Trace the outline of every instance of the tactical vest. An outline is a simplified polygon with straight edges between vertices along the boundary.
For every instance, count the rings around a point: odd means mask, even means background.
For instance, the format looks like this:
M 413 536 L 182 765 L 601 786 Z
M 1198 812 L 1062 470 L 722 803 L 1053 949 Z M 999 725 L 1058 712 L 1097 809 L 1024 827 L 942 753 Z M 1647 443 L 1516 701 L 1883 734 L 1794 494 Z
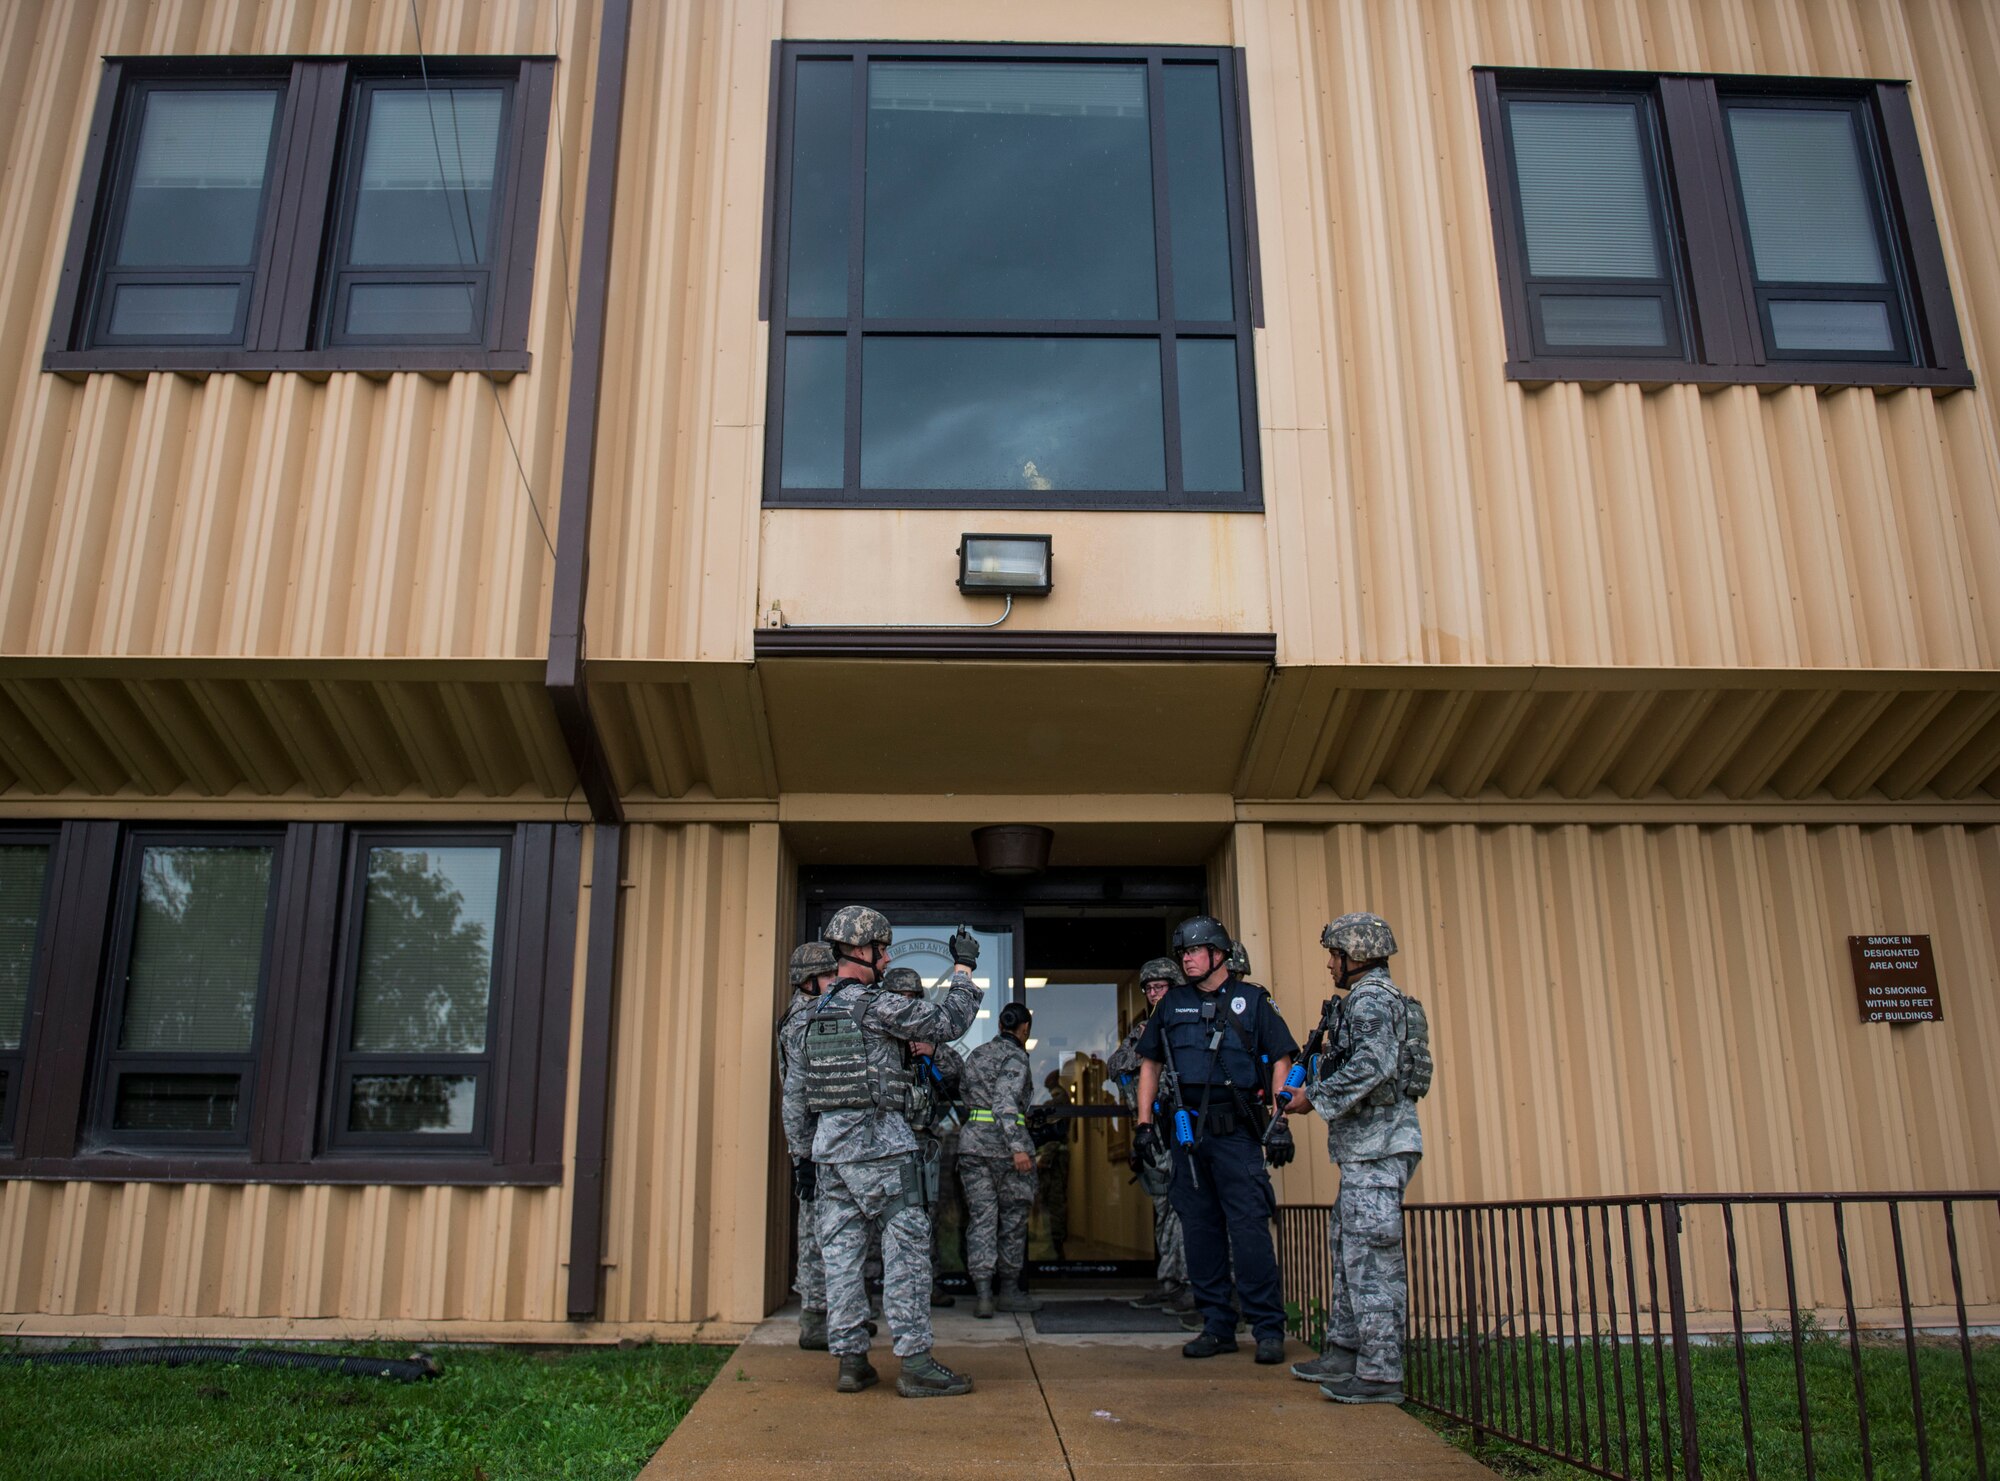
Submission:
M 852 1006 L 830 1015 L 824 1011 L 837 990 L 823 994 L 807 1024 L 802 1047 L 805 1064 L 805 1101 L 808 1112 L 863 1110 L 908 1110 L 913 1075 L 905 1066 L 893 1071 L 872 1065 L 869 1052 L 869 1036 L 862 1025 L 875 988 L 864 988 Z
M 1215 994 L 1204 994 L 1192 986 L 1174 986 L 1160 1003 L 1161 1029 L 1171 1047 L 1173 1066 L 1181 1078 L 1184 1098 L 1190 1087 L 1230 1084 L 1252 1096 L 1270 1079 L 1258 1036 L 1263 988 L 1251 983 L 1230 980 Z M 1205 1018 L 1200 1013 L 1204 1004 L 1214 1005 L 1213 1015 Z M 1231 1005 L 1240 998 L 1244 1009 L 1238 1014 Z M 1211 1051 L 1211 1041 L 1219 1031 L 1221 1040 Z
M 1366 1103 L 1381 1106 L 1393 1104 L 1398 1098 L 1417 1100 L 1427 1094 L 1432 1084 L 1434 1066 L 1430 1048 L 1430 1035 L 1427 1012 L 1419 1000 L 1388 983 L 1379 980 L 1371 985 L 1383 988 L 1399 999 L 1403 1010 L 1399 1040 L 1398 1063 L 1393 1076 L 1370 1092 Z

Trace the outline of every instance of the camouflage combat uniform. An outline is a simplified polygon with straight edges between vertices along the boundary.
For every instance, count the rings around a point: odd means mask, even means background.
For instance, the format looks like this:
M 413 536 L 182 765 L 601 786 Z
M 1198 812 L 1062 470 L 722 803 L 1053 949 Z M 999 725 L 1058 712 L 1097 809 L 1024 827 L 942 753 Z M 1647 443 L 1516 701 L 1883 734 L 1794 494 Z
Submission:
M 963 1092 L 969 1119 L 960 1134 L 958 1169 L 967 1209 L 965 1242 L 967 1273 L 975 1282 L 994 1281 L 1001 1286 L 1010 1286 L 1025 1262 L 1028 1216 L 1036 1191 L 1035 1174 L 1016 1171 L 1011 1158 L 1015 1152 L 1035 1153 L 1025 1119 L 1031 1092 L 1029 1056 L 1011 1035 L 1003 1035 L 974 1049 L 965 1062 Z
M 806 1110 L 802 1082 L 795 1090 L 791 1065 L 800 1058 L 806 1016 L 818 1000 L 816 996 L 795 991 L 777 1031 L 781 1086 L 781 1121 L 788 1151 L 795 1162 L 811 1157 L 813 1134 L 811 1113 Z M 814 1202 L 798 1202 L 798 1250 L 794 1285 L 804 1311 L 823 1313 L 826 1309 L 825 1268 L 818 1237 Z
M 843 1356 L 868 1352 L 868 1302 L 862 1269 L 871 1227 L 880 1231 L 884 1273 L 883 1308 L 894 1335 L 894 1352 L 907 1359 L 933 1347 L 928 1305 L 931 1287 L 929 1221 L 922 1202 L 917 1140 L 905 1115 L 905 1102 L 821 1113 L 813 1132 L 812 1157 L 818 1166 L 817 1231 L 826 1271 L 829 1351 Z M 870 1074 L 879 1087 L 907 1087 L 906 1043 L 912 1039 L 941 1043 L 961 1036 L 976 1016 L 981 992 L 969 977 L 954 978 L 942 1004 L 884 991 L 844 978 L 823 995 L 813 1016 L 855 1012 L 866 1040 Z M 786 1082 L 786 1100 L 805 1094 L 805 1055 L 793 1058 Z
M 1403 1343 L 1408 1297 L 1401 1200 L 1423 1152 L 1416 1102 L 1401 1094 L 1397 1081 L 1405 1023 L 1404 999 L 1382 966 L 1359 974 L 1344 1004 L 1328 1062 L 1340 1066 L 1334 1074 L 1309 1086 L 1312 1104 L 1328 1124 L 1328 1152 L 1342 1172 L 1330 1228 L 1334 1297 L 1327 1336 L 1330 1343 L 1356 1352 L 1356 1374 L 1365 1381 L 1400 1384 L 1403 1374 Z
M 1153 1223 L 1157 1260 L 1156 1277 L 1157 1282 L 1185 1285 L 1188 1280 L 1184 1238 L 1178 1216 L 1173 1209 L 1169 1193 L 1164 1191 L 1149 1194 L 1153 1207 Z M 1150 1012 L 1139 1017 L 1106 1062 L 1106 1074 L 1127 1084 L 1135 1100 L 1140 1061 L 1137 1044 L 1149 1021 Z

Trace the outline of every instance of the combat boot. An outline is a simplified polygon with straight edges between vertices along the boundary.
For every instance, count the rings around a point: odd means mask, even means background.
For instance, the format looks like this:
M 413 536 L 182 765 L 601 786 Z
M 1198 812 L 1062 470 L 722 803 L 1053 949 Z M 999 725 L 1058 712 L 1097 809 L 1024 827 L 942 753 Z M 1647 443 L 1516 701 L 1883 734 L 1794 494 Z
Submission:
M 972 1391 L 973 1383 L 969 1376 L 958 1374 L 937 1361 L 930 1351 L 902 1358 L 897 1390 L 902 1397 L 915 1398 L 962 1395 Z
M 994 1299 L 994 1307 L 997 1311 L 1012 1313 L 1033 1313 L 1041 1310 L 1044 1305 L 1011 1282 L 999 1291 Z
M 1285 1341 L 1282 1335 L 1275 1336 L 1262 1336 L 1257 1339 L 1254 1362 L 1261 1365 L 1275 1365 L 1283 1362 L 1285 1353 Z
M 1292 1365 L 1291 1372 L 1294 1377 L 1304 1381 L 1323 1383 L 1354 1374 L 1357 1356 L 1354 1350 L 1335 1344 L 1330 1344 L 1318 1357 Z
M 1348 1374 L 1321 1384 L 1320 1391 L 1324 1396 L 1337 1402 L 1352 1404 L 1380 1403 L 1401 1404 L 1405 1399 L 1400 1383 L 1385 1382 L 1362 1378 L 1355 1374 Z
M 801 1310 L 799 1343 L 800 1349 L 823 1351 L 828 1349 L 827 1318 L 825 1311 Z
M 975 1280 L 975 1302 L 974 1317 L 981 1319 L 990 1319 L 995 1315 L 996 1306 L 990 1279 Z
M 844 1393 L 859 1393 L 879 1382 L 879 1374 L 869 1362 L 866 1353 L 840 1355 L 837 1391 Z
M 934 1286 L 929 1297 L 929 1305 L 933 1308 L 951 1308 L 955 1306 L 955 1298 L 952 1294 L 942 1291 Z
M 1140 1296 L 1130 1300 L 1127 1304 L 1134 1309 L 1142 1310 L 1166 1308 L 1172 1299 L 1174 1282 L 1160 1281 Z
M 1173 1282 L 1173 1294 L 1161 1309 L 1177 1316 L 1184 1316 L 1197 1313 L 1198 1309 L 1191 1287 L 1183 1283 Z

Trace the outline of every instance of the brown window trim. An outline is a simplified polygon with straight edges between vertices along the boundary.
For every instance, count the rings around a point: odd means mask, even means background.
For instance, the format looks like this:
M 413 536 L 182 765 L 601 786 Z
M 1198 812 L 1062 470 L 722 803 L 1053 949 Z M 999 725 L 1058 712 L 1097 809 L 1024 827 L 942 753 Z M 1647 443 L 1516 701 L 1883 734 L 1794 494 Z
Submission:
M 343 892 L 350 827 L 340 823 L 295 823 L 283 828 L 272 909 L 274 933 L 257 1039 L 247 1148 L 90 1149 L 82 1144 L 96 1024 L 127 828 L 115 821 L 64 822 L 56 835 L 36 978 L 31 989 L 15 1144 L 0 1159 L 0 1177 L 73 1180 L 434 1185 L 554 1185 L 562 1180 L 571 999 L 581 868 L 581 827 L 570 824 L 521 824 L 508 837 L 510 913 L 502 923 L 488 1152 L 326 1148 L 320 1135 L 322 1099 L 332 1042 L 336 963 L 346 929 Z
M 1560 382 L 1607 383 L 1964 389 L 1975 384 L 1965 353 L 1905 83 L 1820 77 L 1738 77 L 1474 68 L 1508 358 L 1504 368 L 1508 380 L 1531 386 Z M 1644 88 L 1655 93 L 1667 154 L 1665 190 L 1683 261 L 1682 309 L 1693 330 L 1686 359 L 1610 355 L 1536 355 L 1530 323 L 1524 248 L 1514 216 L 1512 172 L 1502 119 L 1502 90 L 1514 88 L 1588 90 Z M 1883 186 L 1914 343 L 1911 362 L 1779 359 L 1767 354 L 1757 312 L 1733 174 L 1724 152 L 1721 92 L 1761 95 L 1843 97 L 1863 103 L 1870 111 L 1882 152 Z
M 554 57 L 437 57 L 424 60 L 432 77 L 507 76 L 513 92 L 484 344 L 326 346 L 316 314 L 328 268 L 327 240 L 339 215 L 334 193 L 346 98 L 358 79 L 408 71 L 417 59 L 406 55 L 377 57 L 225 57 L 109 58 L 103 66 L 42 368 L 72 377 L 99 371 L 137 375 L 160 371 L 183 373 L 476 372 L 504 378 L 531 368 L 527 342 L 554 80 Z M 248 76 L 288 76 L 245 339 L 240 346 L 92 346 L 87 338 L 98 268 L 96 259 L 113 180 L 121 101 L 132 83 L 149 80 L 239 79 Z

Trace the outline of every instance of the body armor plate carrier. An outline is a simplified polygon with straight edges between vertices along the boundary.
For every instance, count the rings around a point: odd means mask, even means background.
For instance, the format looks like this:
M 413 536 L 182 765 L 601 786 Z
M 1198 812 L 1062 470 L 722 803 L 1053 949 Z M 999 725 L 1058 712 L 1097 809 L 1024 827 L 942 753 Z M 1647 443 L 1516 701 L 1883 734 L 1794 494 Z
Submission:
M 805 1063 L 806 1107 L 812 1113 L 872 1109 L 875 1105 L 874 1078 L 870 1070 L 867 1039 L 860 1022 L 868 1001 L 866 997 L 853 1010 L 826 1017 L 816 1009 L 804 1033 L 802 1050 Z

